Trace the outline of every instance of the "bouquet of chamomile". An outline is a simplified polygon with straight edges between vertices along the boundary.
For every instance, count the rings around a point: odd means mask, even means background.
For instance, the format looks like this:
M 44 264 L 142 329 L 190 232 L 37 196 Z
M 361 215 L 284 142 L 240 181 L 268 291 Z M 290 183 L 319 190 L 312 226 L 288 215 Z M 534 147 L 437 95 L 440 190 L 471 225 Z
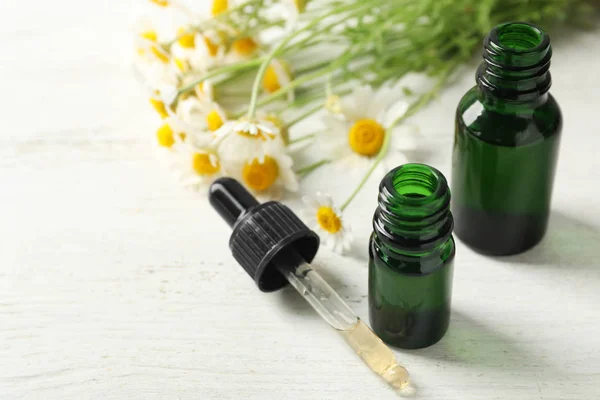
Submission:
M 545 26 L 567 20 L 586 22 L 593 8 L 593 0 L 393 0 L 148 0 L 135 27 L 134 68 L 148 93 L 149 102 L 162 120 L 154 134 L 154 140 L 182 184 L 203 193 L 216 178 L 227 175 L 236 178 L 259 197 L 274 198 L 299 189 L 299 181 L 318 168 L 328 168 L 329 164 L 365 170 L 349 197 L 338 207 L 327 193 L 304 197 L 308 216 L 326 244 L 339 252 L 350 248 L 351 234 L 342 214 L 372 175 L 408 161 L 406 154 L 424 144 L 417 127 L 403 123 L 428 103 L 442 89 L 458 66 L 470 60 L 488 31 L 498 23 L 520 19 Z M 406 84 L 408 74 L 428 77 L 417 91 Z M 311 163 L 300 164 L 308 152 Z M 307 118 L 314 118 L 314 123 L 302 124 Z

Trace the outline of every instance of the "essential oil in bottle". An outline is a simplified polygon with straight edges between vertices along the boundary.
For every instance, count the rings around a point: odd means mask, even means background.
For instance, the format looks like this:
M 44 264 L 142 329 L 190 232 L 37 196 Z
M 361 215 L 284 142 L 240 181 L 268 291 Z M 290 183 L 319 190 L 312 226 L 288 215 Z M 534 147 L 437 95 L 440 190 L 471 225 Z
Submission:
M 449 324 L 455 243 L 452 236 L 453 218 L 450 209 L 450 192 L 446 179 L 438 170 L 423 164 L 406 164 L 389 172 L 381 182 L 379 192 L 379 204 L 373 219 L 373 232 L 370 243 L 369 282 L 369 305 L 371 326 L 376 334 L 386 343 L 401 348 L 410 349 L 427 347 L 439 341 L 447 331 Z
M 457 106 L 452 174 L 453 214 L 455 219 L 457 236 L 474 250 L 491 255 L 508 255 L 522 252 L 536 245 L 544 236 L 547 226 L 562 124 L 562 117 L 558 104 L 550 94 L 551 78 L 549 70 L 552 52 L 548 34 L 533 25 L 519 22 L 500 25 L 493 29 L 484 42 L 483 61 L 476 75 L 477 85 L 468 91 Z

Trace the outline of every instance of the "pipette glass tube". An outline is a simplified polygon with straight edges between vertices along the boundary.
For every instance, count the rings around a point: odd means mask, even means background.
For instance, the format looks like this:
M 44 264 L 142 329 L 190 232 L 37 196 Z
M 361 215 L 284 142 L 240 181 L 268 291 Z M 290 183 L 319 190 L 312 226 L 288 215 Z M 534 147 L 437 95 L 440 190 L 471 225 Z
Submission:
M 343 300 L 319 274 L 294 251 L 283 253 L 274 260 L 275 265 L 290 283 L 307 301 L 328 324 L 339 332 L 351 347 L 369 367 L 395 389 L 404 389 L 409 383 L 409 376 L 407 370 L 396 362 L 394 354 L 370 328 L 362 322 Z
M 289 282 L 331 327 L 338 331 L 360 358 L 376 373 L 395 389 L 399 390 L 408 386 L 409 378 L 407 370 L 398 364 L 392 351 L 358 317 L 342 299 L 310 265 L 319 245 L 318 236 L 304 225 L 290 209 L 277 202 L 260 203 L 232 178 L 221 178 L 213 183 L 210 189 L 209 200 L 213 207 L 233 229 L 230 241 L 230 247 L 234 257 L 255 281 L 259 289 L 264 292 L 278 290 Z

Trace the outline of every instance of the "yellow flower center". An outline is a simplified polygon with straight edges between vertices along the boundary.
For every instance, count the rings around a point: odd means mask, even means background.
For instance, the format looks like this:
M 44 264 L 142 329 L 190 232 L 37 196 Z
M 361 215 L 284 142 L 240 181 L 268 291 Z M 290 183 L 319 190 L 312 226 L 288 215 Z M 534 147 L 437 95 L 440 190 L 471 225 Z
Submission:
M 220 168 L 220 164 L 218 159 L 214 165 L 212 161 L 211 163 L 211 158 L 210 154 L 204 153 L 195 153 L 192 158 L 192 167 L 195 172 L 199 175 L 205 176 L 209 175 L 213 175 L 218 172 Z
M 168 148 L 172 147 L 175 142 L 173 135 L 173 131 L 169 124 L 164 123 L 157 131 L 157 136 L 158 144 L 163 147 L 168 147 Z
M 157 34 L 155 31 L 151 30 L 147 31 L 143 31 L 145 32 L 140 33 L 140 37 L 143 37 L 141 38 L 154 42 L 158 41 L 157 40 Z
M 180 58 L 175 58 L 174 60 L 175 64 L 180 71 L 182 72 L 186 72 L 188 68 L 187 62 L 184 60 Z
M 166 7 L 169 6 L 169 1 L 167 0 L 150 0 L 150 2 L 162 7 Z
M 192 33 L 187 33 L 184 31 L 180 30 L 180 35 L 178 41 L 181 47 L 191 49 L 191 48 L 195 48 L 195 35 Z
M 271 187 L 275 182 L 279 175 L 279 167 L 277 163 L 273 158 L 266 156 L 262 164 L 258 159 L 254 159 L 251 163 L 246 163 L 243 168 L 242 175 L 243 180 L 247 186 L 256 191 L 263 191 Z
M 339 217 L 331 207 L 321 206 L 317 211 L 317 221 L 320 227 L 327 232 L 332 233 L 336 233 L 340 231 L 342 227 L 342 223 Z
M 263 80 L 263 87 L 266 92 L 271 93 L 275 92 L 281 89 L 281 84 L 279 80 L 279 77 L 274 66 L 270 65 L 265 72 Z
M 204 38 L 203 38 L 207 49 L 211 57 L 215 57 L 217 55 L 219 48 L 220 47 L 211 40 L 208 37 L 204 36 Z
M 155 110 L 156 110 L 161 117 L 162 118 L 166 118 L 168 115 L 165 104 L 160 100 L 152 98 L 148 99 Z
M 306 6 L 306 1 L 304 0 L 293 0 L 295 6 L 299 12 L 303 12 Z
M 248 38 L 244 38 L 235 40 L 232 44 L 233 51 L 242 56 L 249 56 L 254 53 L 258 46 L 256 42 L 252 38 L 246 37 Z
M 208 129 L 212 132 L 214 132 L 220 128 L 223 124 L 224 122 L 221 116 L 217 110 L 213 110 L 207 114 L 206 119 Z
M 361 155 L 369 157 L 377 155 L 382 147 L 385 135 L 385 130 L 377 121 L 370 119 L 360 119 L 351 128 L 348 134 L 348 141 L 350 146 L 353 151 Z
M 212 4 L 211 15 L 216 16 L 224 12 L 228 9 L 228 0 L 214 0 Z
M 154 56 L 164 63 L 167 63 L 169 60 L 169 56 L 159 49 L 158 46 L 154 45 L 152 46 L 151 46 L 150 50 Z

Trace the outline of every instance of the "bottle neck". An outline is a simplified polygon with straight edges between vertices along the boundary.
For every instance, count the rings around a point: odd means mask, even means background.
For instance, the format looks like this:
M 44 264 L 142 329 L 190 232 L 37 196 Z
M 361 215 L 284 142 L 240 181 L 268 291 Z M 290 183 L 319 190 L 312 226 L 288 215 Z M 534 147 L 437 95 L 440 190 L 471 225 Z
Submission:
M 379 188 L 378 207 L 373 218 L 374 238 L 378 243 L 378 249 L 386 258 L 419 257 L 425 257 L 434 252 L 439 252 L 451 237 L 453 226 L 453 219 L 450 210 L 450 193 L 446 179 L 438 170 L 423 164 L 406 164 L 389 172 L 382 181 Z
M 549 71 L 552 52 L 549 36 L 535 25 L 519 22 L 499 25 L 493 29 L 484 41 L 483 60 L 476 74 L 476 81 L 484 100 L 490 103 L 506 102 L 535 104 L 546 99 L 551 85 L 551 76 Z

